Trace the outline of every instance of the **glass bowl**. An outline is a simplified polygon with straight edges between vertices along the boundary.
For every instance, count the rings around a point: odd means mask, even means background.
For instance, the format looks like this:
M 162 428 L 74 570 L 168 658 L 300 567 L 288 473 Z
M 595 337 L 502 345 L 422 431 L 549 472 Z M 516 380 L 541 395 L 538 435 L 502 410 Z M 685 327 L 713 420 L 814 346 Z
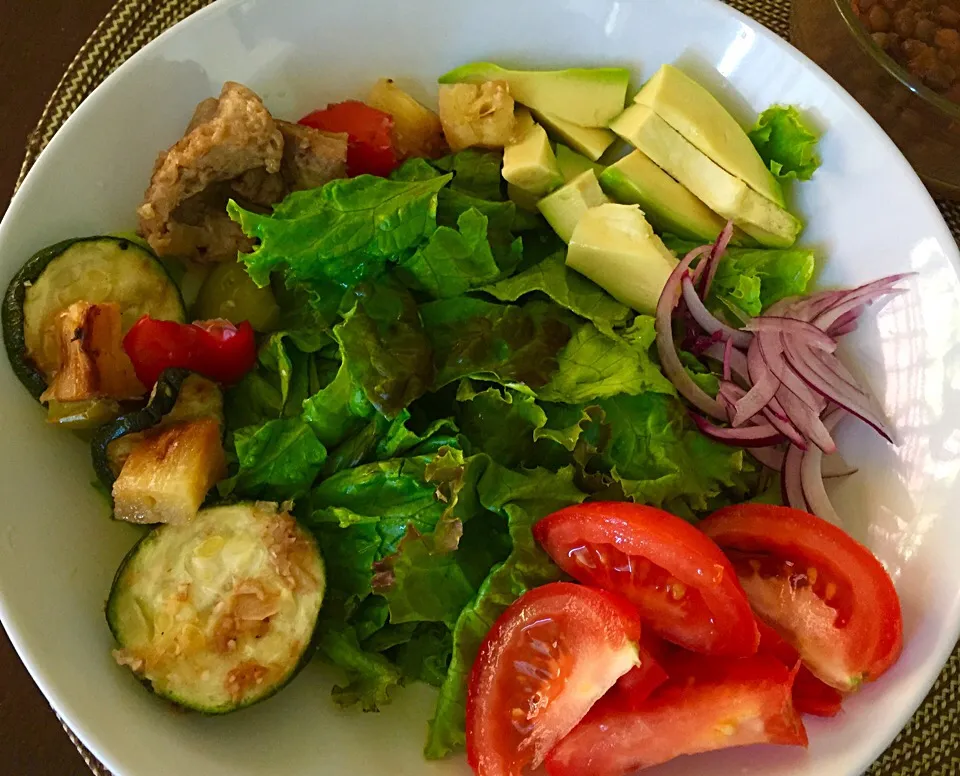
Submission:
M 894 141 L 935 195 L 960 201 L 960 105 L 935 92 L 886 53 L 874 40 L 854 11 L 850 0 L 794 0 L 791 21 L 791 37 L 793 44 L 827 71 L 872 115 Z

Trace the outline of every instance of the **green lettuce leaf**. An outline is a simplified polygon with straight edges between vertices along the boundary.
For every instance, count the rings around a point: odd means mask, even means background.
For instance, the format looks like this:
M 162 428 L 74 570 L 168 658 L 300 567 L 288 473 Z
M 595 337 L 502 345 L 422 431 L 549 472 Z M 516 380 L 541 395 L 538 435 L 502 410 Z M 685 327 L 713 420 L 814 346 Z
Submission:
M 401 263 L 400 268 L 402 275 L 411 287 L 424 292 L 435 298 L 444 298 L 458 296 L 469 290 L 490 282 L 500 276 L 500 268 L 494 258 L 487 236 L 487 218 L 475 208 L 470 208 L 460 215 L 457 222 L 458 230 L 441 225 L 412 256 Z
M 332 694 L 335 702 L 344 707 L 360 704 L 364 711 L 375 712 L 391 701 L 392 692 L 403 683 L 403 676 L 400 669 L 384 656 L 362 648 L 354 628 L 341 626 L 331 627 L 320 624 L 321 634 L 318 645 L 318 651 L 327 661 L 343 669 L 347 677 L 347 684 L 335 686 Z
M 318 475 L 328 453 L 310 427 L 299 418 L 285 418 L 269 421 L 261 425 L 236 429 L 233 435 L 239 466 L 234 491 L 237 495 L 282 500 L 294 499 L 306 492 Z
M 815 255 L 812 250 L 799 248 L 783 249 L 759 249 L 730 247 L 718 265 L 708 304 L 715 308 L 718 303 L 735 308 L 750 317 L 756 316 L 781 299 L 806 292 L 815 270 Z M 667 235 L 664 240 L 668 247 L 678 255 L 683 255 L 699 245 Z
M 365 175 L 350 179 L 333 181 L 320 188 L 289 194 L 270 216 L 247 211 L 231 200 L 226 208 L 230 217 L 240 224 L 245 234 L 259 240 L 259 245 L 250 253 L 240 256 L 253 280 L 260 286 L 266 285 L 273 270 L 285 267 L 287 282 L 330 281 L 349 286 L 382 273 L 389 259 L 395 259 L 430 235 L 436 227 L 437 194 L 452 178 L 449 174 L 426 180 L 402 182 Z
M 760 115 L 756 124 L 749 134 L 750 139 L 771 171 L 781 180 L 792 179 L 809 180 L 820 165 L 820 160 L 817 154 L 817 145 L 819 138 L 804 121 L 796 107 L 776 105 L 769 108 Z
M 354 290 L 355 305 L 334 330 L 344 361 L 356 382 L 360 384 L 368 401 L 380 412 L 388 417 L 394 417 L 410 403 L 424 394 L 433 381 L 433 363 L 431 345 L 423 330 L 416 304 L 408 291 L 392 284 L 379 283 L 374 285 L 362 284 Z
M 513 276 L 481 289 L 501 301 L 513 302 L 530 293 L 541 292 L 563 307 L 580 316 L 589 320 L 604 333 L 613 336 L 613 329 L 625 326 L 632 315 L 632 311 L 612 297 L 590 280 L 566 266 L 564 253 L 560 252 L 552 255 L 535 265 Z
M 670 395 L 648 392 L 636 396 L 620 395 L 597 402 L 604 412 L 604 423 L 609 429 L 609 442 L 600 453 L 600 466 L 619 482 L 626 496 L 641 503 L 671 507 L 678 502 L 695 511 L 708 509 L 726 488 L 743 489 L 744 454 L 742 450 L 713 442 L 696 429 L 679 399 Z
M 368 401 L 361 385 L 355 380 L 346 362 L 342 362 L 335 377 L 326 387 L 303 401 L 303 419 L 313 430 L 318 439 L 328 448 L 332 448 L 363 427 L 365 421 L 375 413 L 373 405 Z
M 424 470 L 425 480 L 435 485 L 438 498 L 445 506 L 443 514 L 431 532 L 424 534 L 411 525 L 395 551 L 376 564 L 372 588 L 389 602 L 390 620 L 393 624 L 419 621 L 442 622 L 452 629 L 461 610 L 472 598 L 490 567 L 504 557 L 508 548 L 504 546 L 505 527 L 496 515 L 487 516 L 477 500 L 477 484 L 489 464 L 487 456 L 475 456 L 464 460 L 462 451 L 446 448 Z
M 502 151 L 485 151 L 477 149 L 466 149 L 455 154 L 449 155 L 433 162 L 434 166 L 441 171 L 455 174 L 449 188 L 483 200 L 504 201 L 501 173 L 502 163 Z
M 439 759 L 465 744 L 465 716 L 467 681 L 473 662 L 488 631 L 500 614 L 523 593 L 532 588 L 559 579 L 561 572 L 538 546 L 532 535 L 532 527 L 539 519 L 564 506 L 582 501 L 586 495 L 574 486 L 572 467 L 556 473 L 540 469 L 520 473 L 506 470 L 494 464 L 488 468 L 478 486 L 479 497 L 485 508 L 505 516 L 514 548 L 505 561 L 492 569 L 475 598 L 461 613 L 454 629 L 452 659 L 441 689 L 424 752 L 427 759 Z
M 591 323 L 583 323 L 576 329 L 572 338 L 558 356 L 558 368 L 548 383 L 537 391 L 537 396 L 546 401 L 576 404 L 623 393 L 635 394 L 647 391 L 672 394 L 675 390 L 649 356 L 649 345 L 639 327 L 645 326 L 647 321 L 652 332 L 652 317 L 638 316 L 640 322 L 635 324 L 627 339 L 608 336 Z
M 456 297 L 425 304 L 419 309 L 425 330 L 432 343 L 437 371 L 436 388 L 468 376 L 485 377 L 500 382 L 522 382 L 534 388 L 546 384 L 557 367 L 557 354 L 570 338 L 567 313 L 554 305 L 541 302 L 531 302 L 524 305 L 500 305 L 474 298 Z
M 433 623 L 422 623 L 415 626 L 409 639 L 390 651 L 390 655 L 406 679 L 416 681 L 421 681 L 440 688 L 446 676 L 452 653 L 452 632 L 442 625 Z
M 532 464 L 545 454 L 537 451 L 535 433 L 547 423 L 546 415 L 533 394 L 520 386 L 508 387 L 481 384 L 465 379 L 459 385 L 457 395 L 457 423 L 470 443 L 472 450 L 484 452 L 500 465 L 510 468 Z

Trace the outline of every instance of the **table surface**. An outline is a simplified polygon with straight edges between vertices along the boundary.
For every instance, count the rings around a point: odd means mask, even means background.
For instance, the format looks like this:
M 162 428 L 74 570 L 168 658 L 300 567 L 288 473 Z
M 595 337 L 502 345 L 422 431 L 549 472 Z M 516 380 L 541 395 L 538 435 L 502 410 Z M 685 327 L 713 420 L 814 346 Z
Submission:
M 0 92 L 0 215 L 4 214 L 20 169 L 26 140 L 39 118 L 47 100 L 70 61 L 112 5 L 114 0 L 0 0 L 0 28 L 4 33 L 0 53 L 0 76 L 4 84 Z M 4 632 L 0 627 L 0 739 L 3 743 L 1 772 L 18 776 L 88 776 L 89 771 L 60 726 L 55 716 L 19 660 Z

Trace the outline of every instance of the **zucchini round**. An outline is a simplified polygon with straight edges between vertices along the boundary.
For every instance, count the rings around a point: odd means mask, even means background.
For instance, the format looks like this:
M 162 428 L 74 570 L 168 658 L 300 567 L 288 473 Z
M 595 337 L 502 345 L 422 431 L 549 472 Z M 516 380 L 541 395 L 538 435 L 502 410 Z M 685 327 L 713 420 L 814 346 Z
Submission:
M 314 537 L 274 503 L 258 502 L 216 507 L 201 511 L 189 524 L 161 526 L 145 536 L 126 557 L 116 575 L 106 607 L 107 622 L 119 646 L 113 654 L 119 664 L 130 668 L 154 693 L 184 707 L 212 715 L 231 712 L 267 698 L 287 684 L 310 658 L 325 588 L 324 565 Z
M 90 442 L 93 466 L 98 478 L 107 488 L 111 488 L 133 446 L 143 439 L 144 433 L 180 422 L 209 417 L 215 417 L 220 424 L 221 436 L 224 428 L 223 395 L 216 383 L 185 369 L 171 367 L 161 374 L 145 407 L 128 413 L 100 427 Z
M 113 302 L 120 306 L 123 331 L 127 330 L 143 315 L 182 322 L 186 320 L 186 312 L 179 289 L 157 258 L 141 245 L 121 237 L 97 236 L 66 240 L 43 249 L 30 258 L 10 282 L 0 312 L 6 351 L 15 374 L 37 399 L 46 388 L 49 379 L 58 367 L 59 352 L 54 323 L 57 314 L 75 302 L 84 301 L 94 304 Z

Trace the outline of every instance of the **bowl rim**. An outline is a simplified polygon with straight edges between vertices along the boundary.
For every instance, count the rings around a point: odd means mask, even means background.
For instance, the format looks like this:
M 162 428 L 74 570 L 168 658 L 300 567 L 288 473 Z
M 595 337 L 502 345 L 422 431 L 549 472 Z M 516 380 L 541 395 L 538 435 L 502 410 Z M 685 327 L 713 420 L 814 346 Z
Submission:
M 894 162 L 900 165 L 904 187 L 913 186 L 913 195 L 924 202 L 927 210 L 939 224 L 948 240 L 948 258 L 960 276 L 960 247 L 930 194 L 913 168 L 876 120 L 824 69 L 803 52 L 753 18 L 722 0 L 684 0 L 692 6 L 720 8 L 751 29 L 757 37 L 767 39 L 785 56 L 794 58 L 836 90 L 837 99 L 857 114 L 880 134 L 878 140 L 886 144 Z M 74 699 L 65 694 L 49 676 L 41 660 L 36 660 L 34 652 L 27 647 L 20 622 L 0 589 L 0 621 L 21 661 L 64 727 L 68 728 L 96 759 L 114 775 L 127 776 L 109 744 L 110 734 L 91 725 L 76 708 Z M 168 28 L 133 54 L 101 82 L 67 119 L 35 162 L 0 221 L 0 244 L 10 229 L 38 176 L 34 173 L 46 157 L 48 148 L 63 141 L 65 127 L 73 124 L 78 116 L 97 110 L 98 98 L 133 67 L 163 45 L 163 41 L 202 20 L 224 14 L 234 7 L 268 0 L 216 0 Z M 892 733 L 876 736 L 864 750 L 870 754 L 866 768 L 877 759 L 903 730 L 937 680 L 960 638 L 960 589 L 937 637 L 927 656 L 935 655 L 937 668 L 929 678 L 916 684 L 909 695 L 909 700 L 889 715 Z
M 926 85 L 875 43 L 861 20 L 853 9 L 852 0 L 831 0 L 851 35 L 864 52 L 877 64 L 909 91 L 954 119 L 960 120 L 960 104 L 942 96 Z M 802 0 L 794 0 L 799 4 Z

